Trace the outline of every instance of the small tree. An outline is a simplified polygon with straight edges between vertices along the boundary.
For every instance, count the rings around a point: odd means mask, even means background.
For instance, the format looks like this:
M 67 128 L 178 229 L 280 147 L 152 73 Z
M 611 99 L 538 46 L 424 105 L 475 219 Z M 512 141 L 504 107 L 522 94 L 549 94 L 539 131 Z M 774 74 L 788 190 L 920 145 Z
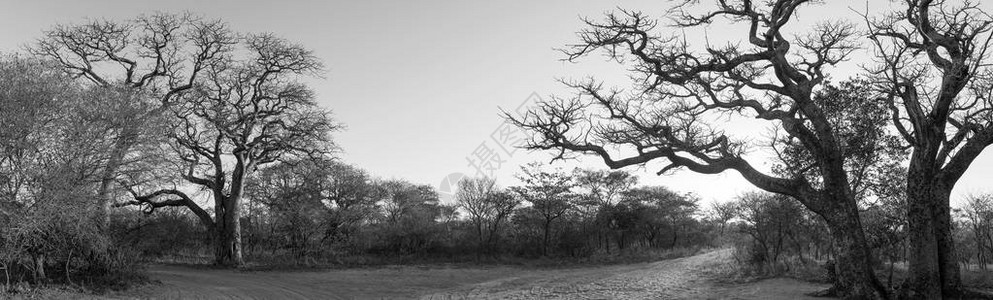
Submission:
M 606 207 L 617 203 L 622 193 L 634 187 L 637 183 L 637 176 L 626 171 L 618 170 L 604 170 L 582 169 L 577 168 L 574 172 L 576 187 L 583 189 L 586 193 L 586 197 L 590 204 L 596 207 Z
M 408 253 L 423 252 L 434 242 L 438 227 L 437 219 L 442 216 L 443 210 L 437 193 L 430 185 L 418 185 L 402 180 L 393 179 L 377 182 L 377 204 L 381 207 L 383 215 L 382 221 L 378 224 L 381 236 L 381 241 L 387 249 L 398 253 Z
M 496 246 L 496 241 L 500 223 L 504 221 L 517 206 L 520 201 L 508 193 L 500 190 L 496 185 L 495 179 L 484 177 L 476 178 L 466 177 L 459 182 L 459 188 L 455 196 L 458 206 L 467 213 L 475 229 L 477 237 L 477 246 L 479 251 Z
M 320 191 L 322 198 L 328 201 L 324 204 L 329 207 L 329 214 L 325 218 L 326 230 L 321 242 L 327 242 L 330 238 L 347 239 L 354 233 L 363 222 L 368 220 L 374 215 L 376 208 L 376 189 L 371 178 L 365 171 L 354 166 L 338 162 L 325 162 L 315 165 L 319 169 L 313 176 L 321 177 L 321 187 Z
M 375 214 L 375 187 L 364 171 L 353 166 L 341 162 L 317 158 L 286 161 L 266 167 L 252 176 L 252 184 L 246 188 L 247 194 L 251 201 L 262 205 L 264 212 L 257 215 L 257 225 L 272 224 L 280 237 L 289 238 L 289 245 L 298 250 L 311 251 L 317 241 L 322 249 L 327 247 L 329 243 L 343 242 L 348 240 L 364 222 L 371 220 Z
M 576 197 L 571 190 L 574 185 L 570 176 L 561 172 L 549 172 L 540 169 L 540 165 L 535 162 L 521 167 L 519 178 L 525 185 L 517 187 L 512 187 L 511 191 L 522 200 L 531 204 L 531 206 L 542 219 L 542 242 L 541 251 L 543 255 L 548 255 L 551 234 L 553 223 L 574 207 Z
M 792 240 L 795 241 L 802 238 L 801 234 L 803 227 L 811 225 L 805 222 L 803 209 L 795 200 L 779 195 L 753 192 L 741 195 L 736 199 L 737 215 L 744 223 L 739 229 L 750 237 L 753 245 L 749 250 L 749 262 L 764 267 L 774 266 L 788 249 Z M 802 251 L 795 252 L 802 258 Z
M 720 236 L 723 236 L 726 227 L 729 221 L 731 221 L 735 216 L 735 208 L 733 202 L 711 202 L 709 210 L 710 218 L 715 221 L 719 223 Z
M 968 237 L 974 245 L 975 249 L 973 249 L 976 262 L 981 269 L 986 270 L 989 264 L 993 263 L 993 195 L 974 195 L 969 197 L 961 212 L 965 220 L 964 224 L 970 232 L 971 236 Z
M 632 189 L 623 194 L 623 202 L 628 203 L 641 203 L 646 205 L 654 211 L 655 215 L 648 223 L 655 234 L 664 229 L 668 229 L 670 236 L 670 247 L 676 246 L 679 240 L 680 233 L 686 229 L 685 227 L 697 212 L 699 199 L 691 194 L 679 194 L 663 186 L 646 186 Z
M 251 180 L 253 184 L 246 186 L 246 198 L 250 201 L 261 205 L 266 213 L 267 223 L 273 227 L 273 233 L 285 240 L 283 245 L 301 252 L 308 250 L 313 237 L 322 233 L 324 228 L 322 220 L 327 210 L 320 193 L 321 181 L 325 179 L 319 175 L 317 164 L 306 161 L 298 161 L 293 163 L 277 164 L 267 167 L 252 175 Z M 250 214 L 249 219 L 256 229 L 264 220 L 253 220 Z
M 598 244 L 602 244 L 609 254 L 610 246 L 610 228 L 608 212 L 619 201 L 622 194 L 632 188 L 637 182 L 637 177 L 626 171 L 614 170 L 604 170 L 582 169 L 577 168 L 573 172 L 573 176 L 578 189 L 577 208 L 582 209 L 587 216 L 591 227 Z

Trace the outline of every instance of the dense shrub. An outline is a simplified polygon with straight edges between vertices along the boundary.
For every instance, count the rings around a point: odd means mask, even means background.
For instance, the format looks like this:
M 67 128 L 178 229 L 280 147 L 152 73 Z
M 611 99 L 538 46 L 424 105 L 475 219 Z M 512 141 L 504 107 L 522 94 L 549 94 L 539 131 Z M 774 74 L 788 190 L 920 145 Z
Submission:
M 662 187 L 642 187 L 621 183 L 605 201 L 603 191 L 578 186 L 572 182 L 579 175 L 588 186 L 599 180 L 623 179 L 627 183 L 633 182 L 634 177 L 617 173 L 584 171 L 571 172 L 530 170 L 538 177 L 521 187 L 502 188 L 487 180 L 479 180 L 475 194 L 462 193 L 458 203 L 442 204 L 433 188 L 396 179 L 384 180 L 373 179 L 357 168 L 337 162 L 299 161 L 269 167 L 258 172 L 250 187 L 242 221 L 245 256 L 256 263 L 303 266 L 421 261 L 512 261 L 518 258 L 543 258 L 579 260 L 614 261 L 610 257 L 628 258 L 640 261 L 680 252 L 672 249 L 697 249 L 712 246 L 719 226 L 700 215 L 697 197 L 677 193 Z M 115 216 L 114 237 L 147 258 L 169 261 L 194 262 L 209 261 L 210 241 L 195 217 L 182 210 L 168 210 L 149 215 L 127 211 Z

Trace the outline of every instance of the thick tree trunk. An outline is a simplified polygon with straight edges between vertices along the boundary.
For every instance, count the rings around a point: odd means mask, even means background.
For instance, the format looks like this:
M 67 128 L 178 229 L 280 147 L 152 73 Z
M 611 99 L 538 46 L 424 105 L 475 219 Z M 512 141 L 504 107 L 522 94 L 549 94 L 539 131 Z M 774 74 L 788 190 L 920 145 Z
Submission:
M 908 191 L 907 196 L 909 232 L 909 238 L 911 246 L 909 265 L 910 276 L 909 280 L 910 298 L 917 299 L 940 299 L 943 297 L 954 298 L 961 294 L 961 283 L 959 267 L 956 258 L 952 233 L 949 201 L 951 189 L 933 181 L 933 176 L 919 173 L 911 173 L 908 177 Z
M 952 227 L 951 213 L 949 204 L 950 190 L 942 192 L 943 198 L 936 199 L 938 208 L 934 212 L 937 226 L 935 231 L 938 248 L 939 257 L 938 258 L 939 270 L 942 279 L 941 284 L 942 294 L 948 297 L 960 297 L 962 290 L 961 277 Z
M 244 187 L 246 183 L 247 170 L 251 170 L 253 166 L 246 163 L 244 156 L 236 155 L 237 162 L 233 171 L 232 176 L 229 195 L 223 197 L 223 190 L 214 189 L 215 197 L 215 210 L 222 208 L 223 212 L 216 212 L 217 225 L 215 249 L 215 262 L 220 265 L 227 266 L 240 266 L 244 264 L 242 246 L 241 225 L 240 227 L 241 207 L 240 202 L 244 191 Z M 216 184 L 217 187 L 223 187 L 223 184 Z
M 224 204 L 224 211 L 218 214 L 215 229 L 215 236 L 214 240 L 215 248 L 215 264 L 223 266 L 240 266 L 244 264 L 242 256 L 241 238 L 240 223 L 237 209 L 232 209 L 235 201 L 229 198 Z
M 834 290 L 844 299 L 887 299 L 887 291 L 877 279 L 872 268 L 870 252 L 856 208 L 852 207 L 848 209 L 841 208 L 825 216 L 832 239 L 832 245 L 835 256 L 835 268 L 836 280 Z

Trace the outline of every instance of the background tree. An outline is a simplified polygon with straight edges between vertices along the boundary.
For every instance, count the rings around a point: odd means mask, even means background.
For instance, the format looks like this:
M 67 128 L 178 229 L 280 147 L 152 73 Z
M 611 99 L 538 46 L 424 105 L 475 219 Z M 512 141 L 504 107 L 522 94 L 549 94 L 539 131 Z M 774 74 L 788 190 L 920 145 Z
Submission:
M 622 194 L 632 188 L 637 182 L 637 177 L 628 172 L 619 170 L 605 170 L 583 169 L 578 168 L 573 171 L 576 185 L 578 189 L 577 208 L 583 209 L 589 215 L 592 222 L 588 224 L 597 239 L 597 243 L 602 244 L 609 254 L 610 246 L 610 236 L 608 232 L 611 228 L 609 213 L 611 209 L 619 200 Z
M 617 202 L 622 193 L 630 189 L 637 184 L 637 177 L 626 171 L 620 170 L 575 169 L 574 174 L 576 186 L 583 189 L 586 193 L 591 204 L 597 207 L 603 207 L 608 206 Z
M 993 70 L 989 66 L 988 54 L 993 28 L 993 18 L 974 1 L 903 0 L 900 9 L 878 18 L 866 17 L 877 63 L 869 69 L 879 89 L 888 95 L 886 101 L 892 112 L 892 120 L 912 152 L 906 176 L 909 238 L 912 249 L 909 262 L 911 274 L 909 285 L 915 297 L 934 299 L 959 296 L 962 292 L 960 273 L 955 255 L 949 199 L 951 190 L 979 154 L 993 142 L 993 107 L 990 99 L 993 83 Z
M 809 33 L 790 39 L 785 33 L 796 11 L 809 1 L 777 0 L 758 5 L 750 1 L 716 1 L 716 9 L 697 14 L 689 12 L 697 1 L 686 1 L 669 12 L 676 15 L 675 25 L 689 30 L 721 19 L 740 25 L 743 45 L 732 42 L 725 46 L 704 45 L 700 51 L 695 51 L 684 38 L 674 35 L 661 36 L 653 32 L 658 23 L 637 12 L 610 13 L 603 22 L 587 20 L 587 28 L 579 33 L 581 42 L 562 51 L 570 61 L 602 50 L 613 60 L 628 64 L 633 73 L 634 91 L 608 89 L 594 80 L 565 83 L 580 92 L 576 98 L 548 100 L 521 117 L 506 116 L 518 126 L 533 133 L 528 149 L 558 150 L 557 158 L 565 158 L 567 152 L 597 155 L 611 168 L 639 165 L 659 159 L 669 162 L 659 173 L 683 167 L 698 173 L 715 174 L 734 169 L 755 186 L 767 191 L 792 196 L 825 219 L 830 227 L 837 260 L 837 289 L 845 298 L 883 298 L 887 293 L 874 275 L 869 262 L 870 253 L 858 214 L 858 202 L 847 172 L 844 145 L 824 108 L 812 98 L 826 81 L 826 69 L 843 61 L 856 49 L 854 25 L 837 22 L 823 22 L 813 27 Z M 774 176 L 756 169 L 743 156 L 747 146 L 730 138 L 708 121 L 729 114 L 765 120 L 784 131 L 811 153 L 815 163 L 811 166 L 821 180 L 813 183 L 803 176 Z
M 213 199 L 213 219 L 188 195 L 175 188 L 158 189 L 144 194 L 132 190 L 135 199 L 126 204 L 142 205 L 149 211 L 165 206 L 184 206 L 192 210 L 215 235 L 215 261 L 222 265 L 239 265 L 243 264 L 240 233 L 241 201 L 249 175 L 260 166 L 293 156 L 317 157 L 328 154 L 333 148 L 329 135 L 339 127 L 330 118 L 329 113 L 316 106 L 313 92 L 305 85 L 295 80 L 302 75 L 314 75 L 321 70 L 321 64 L 310 51 L 270 34 L 247 35 L 241 42 L 248 55 L 240 60 L 234 57 L 207 67 L 202 78 L 189 93 L 183 93 L 181 102 L 170 107 L 170 111 L 176 116 L 171 146 L 184 166 L 177 171 L 183 180 L 210 191 Z
M 422 253 L 431 247 L 438 232 L 437 220 L 443 212 L 437 192 L 429 185 L 418 185 L 402 180 L 393 179 L 377 182 L 378 205 L 382 208 L 382 219 L 379 223 L 379 244 L 382 249 L 404 254 L 417 253 Z
M 961 216 L 964 220 L 963 224 L 967 232 L 966 241 L 963 246 L 971 246 L 975 249 L 959 249 L 960 253 L 971 254 L 966 256 L 967 261 L 972 262 L 971 258 L 975 258 L 975 262 L 981 270 L 987 270 L 990 264 L 993 264 L 993 195 L 986 194 L 969 196 L 966 202 L 961 209 Z
M 720 229 L 720 235 L 723 236 L 725 229 L 727 225 L 735 216 L 735 209 L 734 205 L 730 202 L 711 202 L 709 210 L 710 218 L 718 222 Z
M 564 215 L 568 211 L 573 208 L 576 197 L 571 190 L 573 186 L 572 178 L 560 171 L 552 172 L 541 170 L 540 165 L 536 163 L 531 163 L 521 167 L 519 178 L 525 185 L 511 188 L 511 191 L 522 200 L 529 203 L 537 215 L 541 217 L 542 238 L 541 251 L 542 255 L 549 255 L 550 240 L 553 223 Z
M 369 219 L 376 212 L 376 188 L 373 184 L 373 181 L 365 171 L 354 166 L 339 162 L 317 163 L 318 173 L 310 176 L 319 176 L 323 179 L 322 196 L 326 199 L 330 212 L 324 221 L 326 225 L 326 229 L 322 238 L 322 244 L 335 240 L 347 240 L 358 230 L 358 226 Z
M 644 206 L 647 211 L 651 211 L 652 216 L 643 216 L 646 233 L 650 234 L 650 244 L 658 245 L 657 237 L 663 234 L 663 230 L 668 231 L 669 241 L 669 247 L 677 247 L 681 234 L 689 235 L 691 224 L 697 222 L 694 218 L 698 210 L 699 199 L 690 194 L 682 195 L 662 186 L 645 186 L 632 189 L 623 193 L 622 203 L 630 205 L 636 203 Z
M 477 237 L 477 247 L 480 252 L 496 247 L 496 239 L 498 235 L 499 226 L 519 204 L 519 200 L 512 195 L 499 189 L 496 184 L 495 179 L 484 177 L 475 178 L 467 177 L 460 180 L 455 197 L 458 207 L 466 212 L 475 229 Z
M 250 201 L 259 203 L 267 214 L 274 235 L 267 238 L 273 239 L 278 237 L 280 246 L 297 251 L 299 256 L 305 255 L 307 250 L 311 248 L 314 237 L 322 234 L 325 230 L 323 219 L 328 212 L 321 193 L 322 181 L 327 179 L 319 175 L 318 164 L 306 161 L 291 163 L 281 163 L 267 167 L 252 175 L 251 185 L 246 186 L 246 196 Z M 248 216 L 249 221 L 257 227 L 261 226 L 261 221 Z
M 802 224 L 803 210 L 795 201 L 781 195 L 758 193 L 747 193 L 740 196 L 737 200 L 738 212 L 737 216 L 746 224 L 740 229 L 750 236 L 754 243 L 749 260 L 753 263 L 761 264 L 765 266 L 771 266 L 781 258 L 781 254 L 790 246 L 790 239 L 798 238 L 799 229 L 797 225 Z
M 735 221 L 732 225 L 735 233 L 743 234 L 745 238 L 733 239 L 734 257 L 741 265 L 755 267 L 760 276 L 789 273 L 791 269 L 802 270 L 815 259 L 820 259 L 823 254 L 820 250 L 830 248 L 830 243 L 822 237 L 827 234 L 822 219 L 805 209 L 796 201 L 787 196 L 761 192 L 748 192 L 740 195 L 726 205 L 733 213 Z

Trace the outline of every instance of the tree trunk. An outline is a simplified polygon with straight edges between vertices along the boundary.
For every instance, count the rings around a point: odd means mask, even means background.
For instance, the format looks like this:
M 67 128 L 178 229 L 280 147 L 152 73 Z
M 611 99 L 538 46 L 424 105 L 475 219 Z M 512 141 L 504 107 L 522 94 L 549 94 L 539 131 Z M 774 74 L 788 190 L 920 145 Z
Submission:
M 951 229 L 951 220 L 949 203 L 950 189 L 934 181 L 932 176 L 913 171 L 909 176 L 907 196 L 909 232 L 909 239 L 911 246 L 909 265 L 910 276 L 909 281 L 911 299 L 941 299 L 943 296 L 953 298 L 961 293 L 961 284 L 959 268 L 956 259 Z
M 478 254 L 484 251 L 484 241 L 483 228 L 482 219 L 478 217 L 476 219 L 477 243 L 477 256 L 478 258 Z
M 45 270 L 45 254 L 40 253 L 33 256 L 34 272 L 34 278 L 37 283 L 41 283 L 42 282 L 47 281 L 47 276 Z
M 215 231 L 215 264 L 223 266 L 240 266 L 244 264 L 242 256 L 241 238 L 240 223 L 237 209 L 232 209 L 236 206 L 234 199 L 228 198 L 224 205 L 224 212 L 218 213 Z
M 497 254 L 499 247 L 497 243 L 499 240 L 499 225 L 503 217 L 502 213 L 496 217 L 492 226 L 490 230 L 487 243 L 492 247 L 493 252 Z
M 870 258 L 870 252 L 858 214 L 857 208 L 851 207 L 847 209 L 840 208 L 825 215 L 832 239 L 832 244 L 835 255 L 835 289 L 843 299 L 886 299 L 887 292 L 874 274 Z
M 220 265 L 227 266 L 240 266 L 244 264 L 242 246 L 241 225 L 240 227 L 241 208 L 240 203 L 246 182 L 247 170 L 251 170 L 253 166 L 246 162 L 245 158 L 240 155 L 236 155 L 237 162 L 233 171 L 230 188 L 230 193 L 227 197 L 223 195 L 223 190 L 215 189 L 215 211 L 219 208 L 223 208 L 223 212 L 218 212 L 216 217 L 217 223 L 215 258 L 215 262 Z M 223 187 L 223 184 L 216 184 L 217 187 Z
M 110 191 L 116 177 L 116 175 L 125 155 L 131 147 L 131 143 L 129 138 L 130 134 L 130 129 L 125 128 L 116 139 L 107 162 L 102 171 L 100 184 L 97 193 L 97 197 L 101 211 L 101 223 L 103 231 L 109 230 L 111 218 L 111 209 L 113 204 Z
M 548 249 L 550 230 L 550 225 L 552 221 L 551 219 L 547 219 L 544 223 L 543 230 L 544 228 L 543 234 L 542 251 L 542 255 L 547 257 L 548 253 Z
M 949 203 L 950 193 L 950 189 L 941 193 L 944 198 L 936 198 L 938 209 L 933 210 L 937 226 L 935 230 L 939 256 L 938 259 L 939 271 L 942 279 L 941 284 L 942 294 L 946 297 L 951 297 L 956 298 L 960 296 L 963 288 L 961 282 L 961 278 L 953 232 L 950 207 Z
M 672 233 L 673 235 L 670 248 L 674 249 L 676 247 L 678 240 L 678 229 L 674 226 Z

